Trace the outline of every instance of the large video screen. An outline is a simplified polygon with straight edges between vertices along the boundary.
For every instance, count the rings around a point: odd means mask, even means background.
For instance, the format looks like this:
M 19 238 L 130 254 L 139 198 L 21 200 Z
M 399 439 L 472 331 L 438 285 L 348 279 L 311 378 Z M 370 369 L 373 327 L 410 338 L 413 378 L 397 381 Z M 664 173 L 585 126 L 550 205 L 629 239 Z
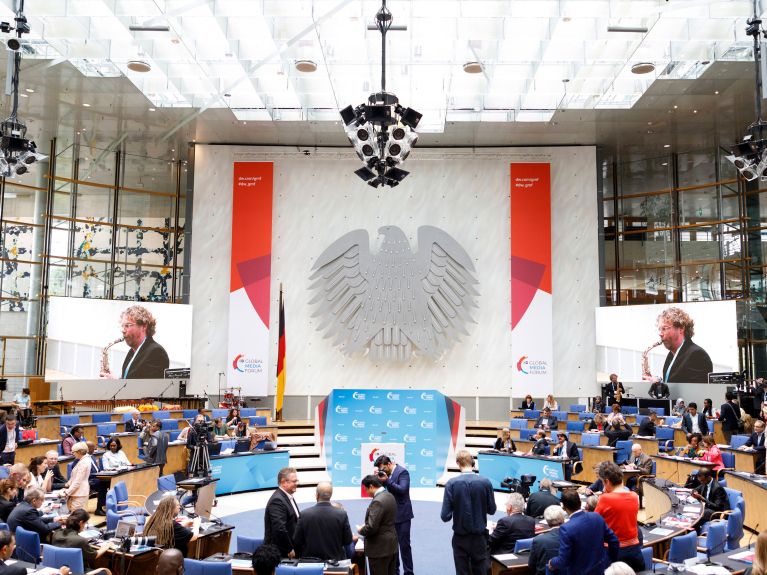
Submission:
M 645 356 L 650 378 L 659 377 L 667 383 L 708 383 L 708 372 L 731 372 L 739 370 L 737 339 L 736 303 L 732 301 L 718 302 L 602 307 L 596 309 L 597 380 L 605 381 L 610 373 L 617 373 L 621 381 L 638 382 L 650 380 L 645 375 Z
M 76 298 L 54 297 L 49 300 L 47 329 L 46 380 L 87 379 L 163 379 L 165 369 L 190 367 L 191 353 L 192 307 L 187 305 Z

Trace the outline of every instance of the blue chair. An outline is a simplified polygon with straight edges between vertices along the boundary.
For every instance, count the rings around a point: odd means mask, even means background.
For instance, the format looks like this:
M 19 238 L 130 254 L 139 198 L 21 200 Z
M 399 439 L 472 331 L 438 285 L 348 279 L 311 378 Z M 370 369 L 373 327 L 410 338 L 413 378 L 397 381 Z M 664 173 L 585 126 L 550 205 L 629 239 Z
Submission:
M 242 408 L 240 411 L 240 415 L 242 419 L 246 418 L 255 417 L 257 416 L 257 409 L 255 408 Z M 265 420 L 262 425 L 266 424 Z
M 698 538 L 698 552 L 697 557 L 704 560 L 711 556 L 724 552 L 727 539 L 726 526 L 726 522 L 722 521 L 710 521 L 707 526 L 707 531 L 705 535 Z
M 197 416 L 198 412 L 197 410 L 193 409 L 185 409 L 183 410 L 182 411 L 182 418 L 185 419 L 193 419 Z
M 97 434 L 101 436 L 109 436 L 117 433 L 117 423 L 98 423 L 97 426 Z
M 15 535 L 17 548 L 14 552 L 14 558 L 28 562 L 39 562 L 40 552 L 40 538 L 38 533 L 27 530 L 19 526 L 16 530 Z M 37 557 L 37 561 L 32 560 Z
M 587 410 L 587 406 L 583 404 L 571 404 L 569 407 L 569 411 L 572 412 L 578 412 L 576 413 L 584 412 Z
M 669 426 L 673 426 L 679 423 L 682 419 L 681 417 L 675 416 L 671 416 L 664 418 L 664 421 L 665 425 Z
M 66 436 L 71 428 L 72 427 L 80 423 L 80 419 L 79 415 L 60 415 L 60 433 L 62 437 Z
M 182 430 L 180 430 L 176 429 L 176 430 L 171 431 L 168 433 L 169 437 L 169 442 L 172 442 L 177 440 L 180 435 Z
M 744 535 L 743 524 L 743 515 L 740 509 L 737 508 L 727 513 L 727 530 L 726 528 L 727 541 L 726 550 L 733 550 L 740 547 L 740 542 Z
M 93 413 L 91 417 L 92 423 L 108 423 L 112 421 L 112 413 Z
M 572 431 L 583 432 L 585 425 L 585 421 L 568 421 L 566 425 L 566 431 Z
M 294 566 L 290 565 L 278 565 L 278 566 L 275 572 L 276 575 L 323 575 L 324 571 L 324 566 L 321 562 L 317 564 L 303 564 Z
M 145 521 L 145 516 L 138 516 L 129 510 L 121 511 L 117 509 L 117 503 L 113 491 L 109 490 L 106 497 L 106 514 L 107 530 L 113 530 L 116 528 L 118 521 L 126 521 L 136 523 L 139 530 L 143 525 Z
M 593 413 L 589 412 L 581 412 L 577 415 L 579 420 L 587 421 L 593 419 L 594 415 Z
M 125 412 L 127 413 L 123 413 L 122 421 L 125 422 L 126 422 L 131 419 L 132 419 L 132 412 Z
M 620 440 L 616 442 L 615 461 L 620 464 L 626 461 L 630 458 L 631 454 L 631 449 L 633 444 L 633 440 Z
M 556 417 L 559 423 L 560 422 L 566 422 L 568 419 L 568 412 L 559 410 L 560 411 L 552 411 L 552 416 Z
M 600 441 L 601 435 L 597 433 L 583 433 L 581 436 L 581 446 L 596 446 L 600 445 Z
M 222 408 L 218 408 L 216 409 L 212 409 L 212 417 L 213 419 L 218 418 L 226 418 L 230 410 Z
M 162 431 L 168 431 L 177 430 L 179 426 L 179 419 L 166 418 L 161 420 L 162 422 Z
M 232 575 L 232 568 L 230 562 L 200 561 L 192 559 L 184 559 L 184 570 L 187 575 Z M 324 568 L 324 564 L 320 563 L 321 569 Z
M 176 491 L 177 487 L 175 477 L 173 474 L 162 476 L 157 478 L 157 489 L 160 491 Z
M 674 428 L 668 427 L 660 427 L 660 426 L 656 428 L 656 439 L 658 440 L 659 448 L 659 452 L 667 452 L 673 450 Z
M 532 435 L 533 435 L 539 430 L 535 429 L 529 429 L 525 428 L 520 430 L 520 439 L 523 440 L 530 440 Z
M 140 516 L 148 515 L 144 505 L 146 501 L 146 497 L 140 495 L 128 494 L 126 482 L 120 481 L 115 484 L 113 489 L 117 504 L 117 511 L 122 512 L 127 511 Z M 144 501 L 139 501 L 131 498 L 140 498 Z
M 4 466 L 0 466 L 0 479 L 5 479 L 9 477 L 9 468 Z
M 653 408 L 653 409 L 659 417 L 665 417 L 665 408 L 657 407 L 655 408 Z
M 249 417 L 249 424 L 253 426 L 261 427 L 267 425 L 267 420 L 266 416 L 253 416 Z
M 733 469 L 735 468 L 735 456 L 732 452 L 726 451 L 721 451 L 722 460 L 726 468 Z
M 525 539 L 520 539 L 516 541 L 514 549 L 514 553 L 519 553 L 523 551 L 531 549 L 533 540 L 533 538 L 529 538 Z
M 638 415 L 636 418 L 636 424 L 640 426 L 643 424 L 646 419 L 648 419 L 647 416 L 642 415 Z
M 528 409 L 523 411 L 524 418 L 529 419 L 537 419 L 540 415 L 540 410 L 534 410 Z
M 76 460 L 70 461 L 67 465 L 67 479 L 71 478 L 71 473 L 74 466 L 75 465 L 77 464 L 78 460 L 74 459 Z
M 527 420 L 522 418 L 516 418 L 509 421 L 509 429 L 527 429 Z
M 621 412 L 630 415 L 636 415 L 638 412 L 638 407 L 634 406 L 624 406 L 621 408 Z
M 733 448 L 738 448 L 744 445 L 749 440 L 750 436 L 746 435 L 732 435 L 731 437 L 730 446 Z
M 731 488 L 725 487 L 725 490 L 727 494 L 730 510 L 736 509 L 740 509 L 741 513 L 745 518 L 745 504 L 744 499 L 741 492 Z
M 641 551 L 642 551 L 642 555 L 644 560 L 645 570 L 651 571 L 653 566 L 652 555 L 652 547 L 643 547 Z
M 697 534 L 694 530 L 686 534 L 677 536 L 671 539 L 670 547 L 665 556 L 665 561 L 672 563 L 683 563 L 687 559 L 697 558 Z
M 83 574 L 85 571 L 82 550 L 78 548 L 65 548 L 52 546 L 47 544 L 42 544 L 43 553 L 42 566 L 57 569 L 65 565 L 69 566 L 73 574 Z
M 263 544 L 263 538 L 257 538 L 238 535 L 236 539 L 236 549 L 238 553 L 253 553 L 259 547 Z
M 153 414 L 153 418 L 158 420 L 162 420 L 170 418 L 170 412 L 168 411 L 154 411 Z

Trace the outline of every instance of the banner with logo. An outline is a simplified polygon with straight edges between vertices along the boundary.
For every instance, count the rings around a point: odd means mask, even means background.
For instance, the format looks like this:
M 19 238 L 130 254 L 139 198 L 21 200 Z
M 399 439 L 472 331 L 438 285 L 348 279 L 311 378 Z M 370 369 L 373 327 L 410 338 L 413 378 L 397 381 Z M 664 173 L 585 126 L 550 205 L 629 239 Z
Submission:
M 523 397 L 528 393 L 536 397 L 544 396 L 553 390 L 552 278 L 551 261 L 551 202 L 550 163 L 510 163 L 511 229 L 511 309 L 512 351 L 514 366 L 512 373 L 512 395 L 516 398 Z
M 359 486 L 362 477 L 372 472 L 371 451 L 375 445 L 379 449 L 393 449 L 391 444 L 403 444 L 403 452 L 394 451 L 395 461 L 404 465 L 409 470 L 412 487 L 433 487 L 446 470 L 448 463 L 454 460 L 456 451 L 462 448 L 462 442 L 465 435 L 465 410 L 455 401 L 434 390 L 369 390 L 334 390 L 316 407 L 315 432 L 334 485 L 339 486 Z
M 227 386 L 240 387 L 243 395 L 267 395 L 269 347 L 269 327 L 271 260 L 273 167 L 272 162 L 234 162 L 232 226 L 232 246 L 230 284 Z

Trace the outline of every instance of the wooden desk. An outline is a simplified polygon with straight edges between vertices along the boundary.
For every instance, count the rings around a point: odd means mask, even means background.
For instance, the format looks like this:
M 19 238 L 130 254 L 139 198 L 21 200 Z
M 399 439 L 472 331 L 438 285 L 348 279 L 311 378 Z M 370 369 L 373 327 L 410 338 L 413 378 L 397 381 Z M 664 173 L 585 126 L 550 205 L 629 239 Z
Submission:
M 138 433 L 133 433 L 119 432 L 112 435 L 118 439 L 119 439 L 122 449 L 131 463 L 136 464 L 144 463 L 138 456 Z
M 116 471 L 104 471 L 100 472 L 96 475 L 99 480 L 104 481 L 109 481 L 110 488 L 113 488 L 116 483 L 120 481 L 125 481 L 128 493 L 147 497 L 156 491 L 157 487 L 157 479 L 159 476 L 159 465 L 152 465 L 142 464 L 131 469 Z
M 613 461 L 614 455 L 617 449 L 607 446 L 581 446 L 583 454 L 582 469 L 580 473 L 572 475 L 572 481 L 584 482 L 590 484 L 597 480 L 593 468 L 604 461 Z
M 117 553 L 112 550 L 107 551 L 102 557 L 96 560 L 96 567 L 101 567 L 110 569 L 113 575 L 141 575 L 154 574 L 156 571 L 157 563 L 162 550 L 157 548 L 137 553 Z
M 634 435 L 630 438 L 633 442 L 638 444 L 642 446 L 643 452 L 649 456 L 658 454 L 658 442 L 656 438 L 652 437 L 642 437 Z
M 39 439 L 50 439 L 52 440 L 61 438 L 60 429 L 60 418 L 59 414 L 54 416 L 42 416 L 38 417 L 36 422 L 37 434 Z
M 744 525 L 757 533 L 761 530 L 767 527 L 767 486 L 758 482 L 766 479 L 762 476 L 756 476 L 752 477 L 743 473 L 726 471 L 727 487 L 741 492 L 745 502 L 745 512 Z
M 36 441 L 30 444 L 22 446 L 17 446 L 16 453 L 16 461 L 24 463 L 28 465 L 32 458 L 45 455 L 49 450 L 58 451 L 58 446 L 62 441 L 50 440 L 48 441 Z
M 756 464 L 758 453 L 757 451 L 744 450 L 728 447 L 720 447 L 720 451 L 724 452 L 733 453 L 735 460 L 735 470 L 751 473 L 755 473 L 756 469 Z
M 196 559 L 200 560 L 216 553 L 228 553 L 230 544 L 231 536 L 234 526 L 228 525 L 213 525 L 204 532 L 201 532 L 199 536 L 196 540 L 190 542 L 189 547 L 188 558 Z
M 176 442 L 168 444 L 167 455 L 167 460 L 163 472 L 165 474 L 172 474 L 178 472 L 186 472 L 188 461 L 189 451 L 186 447 L 186 442 L 177 443 Z
M 714 464 L 707 462 L 682 458 L 680 457 L 659 454 L 652 456 L 656 463 L 656 476 L 681 485 L 685 485 L 688 475 L 693 471 L 697 471 L 704 467 L 713 468 Z

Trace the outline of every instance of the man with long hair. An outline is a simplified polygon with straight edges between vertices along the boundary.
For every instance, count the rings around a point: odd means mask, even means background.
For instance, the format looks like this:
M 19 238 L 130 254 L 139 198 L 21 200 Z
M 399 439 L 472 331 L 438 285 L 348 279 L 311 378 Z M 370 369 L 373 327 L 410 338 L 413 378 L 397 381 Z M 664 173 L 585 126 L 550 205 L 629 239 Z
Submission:
M 120 374 L 114 374 L 110 372 L 102 372 L 100 377 L 111 378 L 134 379 L 158 379 L 164 377 L 164 370 L 169 367 L 169 356 L 163 347 L 153 339 L 156 331 L 156 320 L 151 313 L 144 306 L 134 305 L 125 309 L 120 316 L 120 325 L 123 337 L 130 350 L 125 359 Z
M 170 495 L 162 498 L 154 514 L 147 519 L 143 533 L 145 537 L 156 536 L 156 544 L 161 547 L 178 549 L 186 557 L 188 553 L 188 547 L 190 542 L 197 538 L 187 526 L 182 525 L 175 520 L 181 509 L 180 504 L 174 496 Z
M 685 311 L 678 307 L 671 307 L 662 311 L 657 320 L 658 334 L 663 345 L 669 352 L 664 363 L 662 379 L 666 383 L 708 383 L 708 373 L 713 371 L 712 360 L 707 352 L 691 340 L 694 335 L 694 321 Z

